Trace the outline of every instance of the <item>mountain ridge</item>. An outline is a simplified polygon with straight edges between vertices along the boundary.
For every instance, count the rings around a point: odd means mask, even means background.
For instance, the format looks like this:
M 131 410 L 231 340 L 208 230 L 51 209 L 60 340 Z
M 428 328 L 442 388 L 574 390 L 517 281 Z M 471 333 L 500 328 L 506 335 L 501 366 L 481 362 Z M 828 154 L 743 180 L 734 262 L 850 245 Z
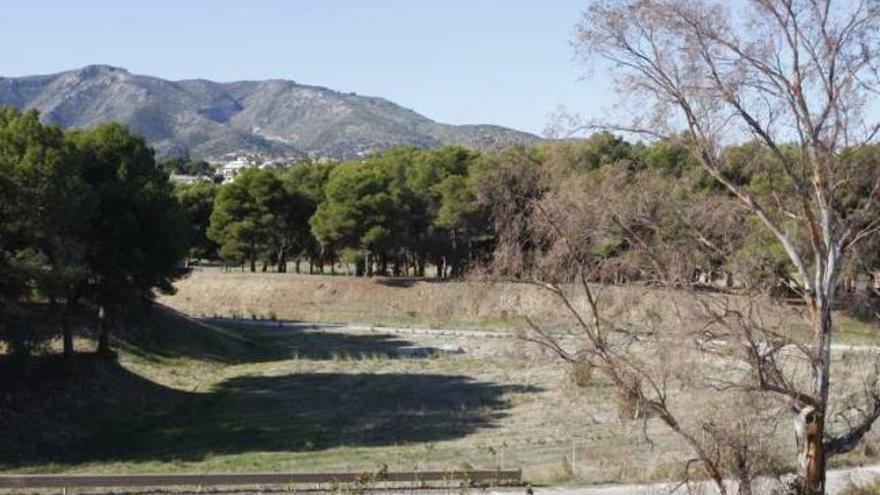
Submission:
M 517 144 L 532 144 L 541 139 L 534 135 L 496 125 L 455 125 L 440 123 L 384 98 L 337 91 L 327 87 L 301 84 L 292 80 L 276 79 L 217 82 L 206 79 L 167 80 L 151 76 L 134 74 L 123 68 L 106 65 L 91 65 L 54 74 L 17 77 L 0 77 L 0 105 L 11 105 L 22 109 L 36 108 L 44 121 L 57 124 L 64 128 L 79 128 L 110 121 L 121 122 L 144 136 L 160 157 L 187 155 L 207 159 L 216 159 L 231 153 L 255 153 L 269 157 L 350 159 L 398 145 L 409 145 L 426 148 L 455 144 L 481 149 L 495 149 Z

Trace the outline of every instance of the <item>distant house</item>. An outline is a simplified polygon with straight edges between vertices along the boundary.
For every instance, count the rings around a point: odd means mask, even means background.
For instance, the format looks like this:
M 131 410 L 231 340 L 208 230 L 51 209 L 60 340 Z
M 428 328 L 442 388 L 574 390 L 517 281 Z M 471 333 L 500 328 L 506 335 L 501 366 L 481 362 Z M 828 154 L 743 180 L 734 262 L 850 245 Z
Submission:
M 223 178 L 224 183 L 231 182 L 245 170 L 252 168 L 257 168 L 269 170 L 274 170 L 286 168 L 290 163 L 290 158 L 267 158 L 259 154 L 238 154 L 232 153 L 226 156 L 227 161 L 221 162 L 216 165 Z
M 220 171 L 223 178 L 224 183 L 233 181 L 243 170 L 256 166 L 257 164 L 250 160 L 244 157 L 240 157 L 224 164 L 220 167 Z
M 170 178 L 171 182 L 187 185 L 191 185 L 204 182 L 212 182 L 212 179 L 210 177 L 203 175 L 195 175 L 175 174 L 171 173 Z

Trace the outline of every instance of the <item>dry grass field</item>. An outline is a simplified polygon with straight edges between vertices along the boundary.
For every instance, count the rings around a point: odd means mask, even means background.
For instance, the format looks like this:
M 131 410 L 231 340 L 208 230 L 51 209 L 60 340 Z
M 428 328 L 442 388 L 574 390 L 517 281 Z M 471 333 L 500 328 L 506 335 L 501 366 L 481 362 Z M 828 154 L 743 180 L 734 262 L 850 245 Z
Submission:
M 0 440 L 0 448 L 27 445 L 12 456 L 0 456 L 0 470 L 24 472 L 99 472 L 375 470 L 384 465 L 394 468 L 523 467 L 526 478 L 536 483 L 592 483 L 654 481 L 678 477 L 687 452 L 659 423 L 621 420 L 614 389 L 596 377 L 584 387 L 576 387 L 568 369 L 539 347 L 511 337 L 399 332 L 387 327 L 355 328 L 325 324 L 285 326 L 275 320 L 290 320 L 487 329 L 516 329 L 515 314 L 526 313 L 551 325 L 566 326 L 566 319 L 552 298 L 533 286 L 265 274 L 230 273 L 201 269 L 179 283 L 177 295 L 161 297 L 159 302 L 192 317 L 234 317 L 260 321 L 220 327 L 162 311 L 138 333 L 118 339 L 119 363 L 81 363 L 91 379 L 78 380 L 76 372 L 68 373 L 69 402 L 26 406 L 9 419 L 19 438 Z M 690 293 L 645 288 L 613 287 L 602 290 L 603 303 L 616 318 L 671 321 L 688 312 Z M 835 364 L 843 377 L 835 392 L 844 394 L 858 382 L 865 355 L 841 352 Z M 705 398 L 683 389 L 673 398 L 685 415 L 700 412 Z M 838 463 L 873 462 L 880 443 L 873 435 L 865 446 Z M 793 308 L 768 308 L 780 322 L 797 326 Z M 787 424 L 777 433 L 780 454 L 793 447 Z M 873 339 L 870 324 L 853 333 L 863 343 Z M 35 412 L 49 409 L 53 424 L 34 422 Z M 422 356 L 415 349 L 462 349 Z M 77 343 L 84 348 L 94 344 L 87 338 Z

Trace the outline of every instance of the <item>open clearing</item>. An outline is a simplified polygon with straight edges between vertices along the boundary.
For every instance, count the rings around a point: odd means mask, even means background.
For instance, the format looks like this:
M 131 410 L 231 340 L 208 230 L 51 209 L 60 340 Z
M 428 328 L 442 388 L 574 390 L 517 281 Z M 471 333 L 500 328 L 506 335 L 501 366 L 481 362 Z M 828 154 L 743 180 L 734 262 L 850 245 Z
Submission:
M 10 472 L 207 472 L 348 470 L 455 468 L 523 467 L 525 478 L 537 483 L 606 483 L 659 481 L 678 476 L 685 453 L 680 443 L 655 421 L 643 423 L 619 420 L 614 390 L 597 379 L 583 389 L 574 386 L 566 368 L 541 349 L 516 339 L 478 332 L 510 327 L 514 310 L 552 315 L 553 305 L 532 287 L 495 288 L 477 284 L 398 281 L 203 271 L 181 282 L 178 295 L 161 298 L 161 302 L 193 317 L 264 317 L 264 322 L 195 322 L 164 311 L 139 333 L 119 340 L 119 363 L 83 359 L 74 367 L 61 368 L 66 381 L 33 396 L 63 396 L 48 405 L 34 399 L 5 418 L 16 433 L 0 440 L 0 470 Z M 389 324 L 471 329 L 479 331 L 438 333 L 322 324 L 276 325 L 268 318 Z M 619 307 L 641 312 L 662 304 L 668 293 L 649 297 L 635 289 L 611 288 L 605 296 Z M 880 444 L 873 435 L 864 447 L 838 462 L 842 464 L 873 463 Z M 838 366 L 850 366 L 851 351 L 841 354 Z M 870 332 L 852 342 L 870 344 Z M 47 357 L 46 369 L 62 365 Z M 425 355 L 424 348 L 451 351 Z M 81 349 L 94 344 L 83 339 Z M 787 429 L 779 436 L 791 440 Z

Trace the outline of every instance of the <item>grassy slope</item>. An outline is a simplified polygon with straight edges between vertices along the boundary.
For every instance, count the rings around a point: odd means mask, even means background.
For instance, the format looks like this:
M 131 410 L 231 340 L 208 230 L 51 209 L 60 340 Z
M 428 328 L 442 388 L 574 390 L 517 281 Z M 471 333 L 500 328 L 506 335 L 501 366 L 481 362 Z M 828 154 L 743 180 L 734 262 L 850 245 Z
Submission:
M 120 352 L 119 360 L 101 359 L 87 351 L 94 348 L 94 342 L 87 338 L 77 339 L 76 346 L 82 352 L 70 360 L 57 355 L 58 342 L 54 342 L 45 354 L 35 357 L 23 370 L 0 355 L 0 375 L 7 377 L 0 385 L 0 418 L 4 424 L 4 435 L 0 436 L 0 466 L 10 467 L 32 465 L 37 469 L 54 469 L 52 462 L 78 462 L 99 450 L 110 455 L 112 451 L 128 447 L 124 440 L 129 434 L 118 435 L 152 415 L 161 414 L 179 403 L 186 394 L 182 387 L 191 387 L 195 380 L 214 372 L 226 363 L 243 361 L 252 352 L 253 344 L 232 332 L 200 324 L 166 308 L 157 308 L 141 326 L 114 340 Z

